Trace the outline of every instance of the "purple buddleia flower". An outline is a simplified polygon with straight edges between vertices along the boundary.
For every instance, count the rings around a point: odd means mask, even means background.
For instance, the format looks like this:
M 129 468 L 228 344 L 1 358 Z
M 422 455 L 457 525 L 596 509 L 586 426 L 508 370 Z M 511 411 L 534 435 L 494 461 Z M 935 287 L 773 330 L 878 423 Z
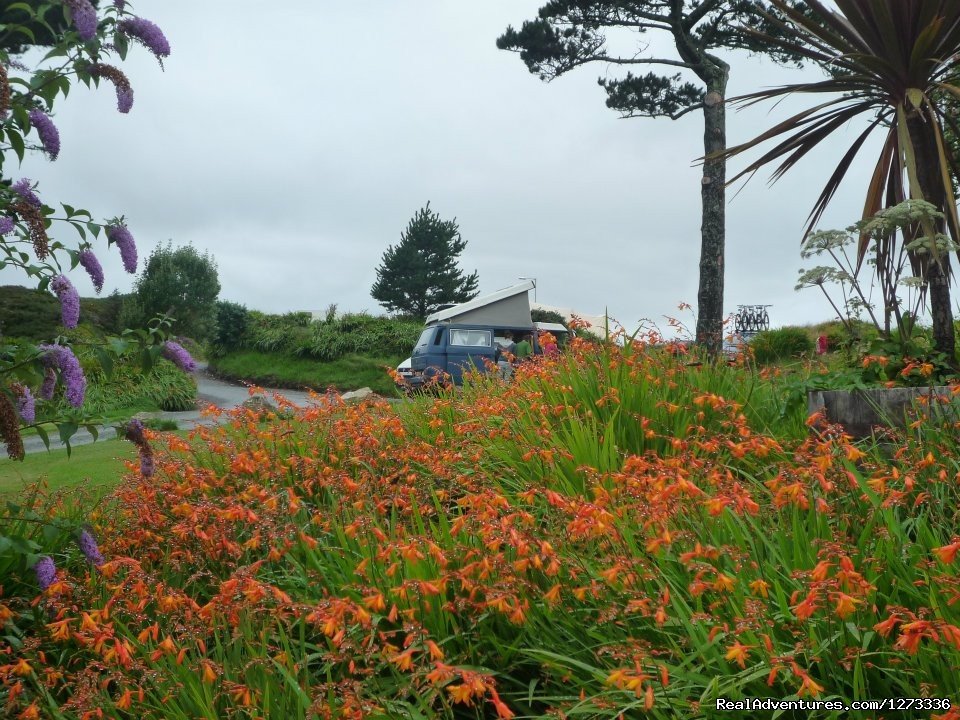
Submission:
M 61 305 L 61 313 L 63 325 L 68 329 L 74 329 L 78 325 L 80 310 L 80 299 L 77 291 L 68 278 L 64 275 L 58 275 L 51 281 L 50 286 L 60 301 Z
M 145 478 L 153 477 L 155 466 L 152 449 L 144 434 L 144 424 L 138 419 L 134 418 L 127 423 L 124 428 L 124 437 L 138 447 L 141 475 Z
M 99 550 L 95 539 L 87 530 L 83 530 L 77 539 L 77 543 L 80 549 L 88 561 L 93 565 L 98 567 L 104 563 L 104 558 Z
M 144 425 L 139 419 L 135 418 L 129 421 L 125 427 L 125 438 L 139 447 L 147 443 L 144 433 Z
M 191 357 L 190 353 L 179 344 L 172 341 L 166 341 L 161 352 L 162 356 L 171 361 L 181 369 L 186 372 L 194 372 L 197 368 L 195 360 Z
M 24 423 L 31 424 L 35 421 L 35 400 L 29 388 L 21 384 L 17 383 L 12 386 L 17 398 L 17 412 Z
M 33 566 L 37 582 L 42 591 L 47 589 L 56 580 L 56 568 L 53 560 L 48 556 L 42 556 Z
M 13 231 L 15 226 L 15 222 L 12 217 L 6 216 L 2 216 L 0 219 L 0 235 L 6 235 Z
M 149 446 L 144 446 L 139 449 L 140 470 L 141 474 L 144 478 L 149 478 L 153 476 L 155 469 L 154 457 Z
M 56 160 L 60 151 L 60 135 L 57 128 L 49 116 L 40 110 L 30 110 L 28 114 L 31 124 L 36 128 L 44 150 L 51 160 Z
M 33 184 L 31 180 L 27 178 L 23 178 L 13 185 L 12 188 L 21 198 L 29 204 L 37 208 L 42 207 L 42 203 L 38 196 L 33 191 Z
M 106 232 L 109 240 L 115 243 L 119 248 L 124 267 L 128 273 L 133 274 L 136 272 L 137 264 L 137 250 L 134 238 L 126 226 L 122 225 L 114 225 L 106 227 Z
M 80 252 L 79 257 L 79 263 L 87 272 L 93 284 L 97 295 L 101 292 L 104 282 L 104 275 L 102 267 L 98 259 L 91 249 L 87 248 Z
M 45 371 L 44 378 L 38 394 L 41 399 L 48 401 L 53 399 L 57 379 L 56 374 L 53 368 L 47 367 Z
M 126 4 L 126 0 L 113 0 L 113 4 L 115 8 L 121 11 L 125 9 Z
M 97 26 L 98 22 L 96 8 L 87 0 L 64 0 L 64 4 L 70 9 L 73 23 L 81 39 L 85 41 L 91 40 L 96 34 Z
M 152 52 L 162 64 L 162 58 L 170 56 L 170 44 L 159 27 L 150 21 L 139 17 L 131 17 L 121 21 L 116 25 L 119 31 L 138 41 Z
M 93 67 L 92 72 L 96 75 L 109 79 L 114 85 L 116 93 L 118 111 L 125 114 L 129 112 L 133 105 L 134 97 L 133 89 L 126 75 L 120 70 L 113 66 L 105 64 L 98 64 Z
M 49 368 L 55 367 L 60 370 L 60 374 L 65 386 L 65 397 L 72 406 L 78 408 L 82 406 L 84 399 L 86 387 L 86 379 L 78 360 L 70 348 L 59 345 L 41 345 L 40 350 L 44 353 L 43 362 Z

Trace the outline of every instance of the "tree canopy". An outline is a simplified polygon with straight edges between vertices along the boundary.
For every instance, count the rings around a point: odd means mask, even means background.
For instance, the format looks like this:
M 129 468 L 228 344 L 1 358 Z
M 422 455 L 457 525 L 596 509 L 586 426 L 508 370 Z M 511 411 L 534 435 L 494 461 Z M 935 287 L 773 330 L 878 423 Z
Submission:
M 722 343 L 725 230 L 725 161 L 715 154 L 726 147 L 724 101 L 730 66 L 716 50 L 744 50 L 765 53 L 778 62 L 797 62 L 798 56 L 789 48 L 771 47 L 738 30 L 739 26 L 763 27 L 776 34 L 778 28 L 764 12 L 768 5 L 758 0 L 552 0 L 540 8 L 537 19 L 524 22 L 519 30 L 509 27 L 497 41 L 498 48 L 518 52 L 530 72 L 548 81 L 584 64 L 595 62 L 628 68 L 625 77 L 598 79 L 607 94 L 606 104 L 624 117 L 667 117 L 676 120 L 697 109 L 704 113 L 704 162 L 701 184 L 702 214 L 697 339 L 713 353 L 719 353 Z M 653 31 L 670 37 L 674 51 L 661 55 L 651 54 L 649 36 Z M 634 42 L 624 44 L 624 52 L 616 52 L 606 36 L 610 33 L 634 33 Z M 661 67 L 661 72 L 634 73 L 632 68 Z
M 456 220 L 442 220 L 438 213 L 431 211 L 429 202 L 413 216 L 396 247 L 391 244 L 383 254 L 381 264 L 376 270 L 377 278 L 371 290 L 371 296 L 390 312 L 424 318 L 444 304 L 466 302 L 478 295 L 478 276 L 476 272 L 466 276 L 458 266 L 458 259 L 467 244 L 460 234 Z
M 810 214 L 809 232 L 815 226 L 868 138 L 877 130 L 885 135 L 866 194 L 862 217 L 869 218 L 910 198 L 929 201 L 943 217 L 936 222 L 925 220 L 904 229 L 903 244 L 923 291 L 929 291 L 935 346 L 954 365 L 954 333 L 950 295 L 949 254 L 937 250 L 960 241 L 960 221 L 951 176 L 956 174 L 957 164 L 945 141 L 944 127 L 957 127 L 946 97 L 960 97 L 960 86 L 955 83 L 960 51 L 960 5 L 954 0 L 835 0 L 830 7 L 816 0 L 806 0 L 806 13 L 797 12 L 783 0 L 770 0 L 786 16 L 777 38 L 749 28 L 744 31 L 758 40 L 802 54 L 828 71 L 829 77 L 760 90 L 738 100 L 751 104 L 799 93 L 829 96 L 749 141 L 726 151 L 730 157 L 776 139 L 776 144 L 748 166 L 737 177 L 746 175 L 775 162 L 774 178 L 782 176 L 825 139 L 847 129 L 851 121 L 863 118 L 864 124 L 833 169 Z M 893 234 L 877 240 L 881 253 L 893 252 Z M 859 254 L 861 260 L 872 237 L 862 233 Z M 945 244 L 945 231 L 953 241 Z
M 217 316 L 217 300 L 220 290 L 217 267 L 214 258 L 207 252 L 201 254 L 191 245 L 175 248 L 168 242 L 166 246 L 157 246 L 151 254 L 141 275 L 136 281 L 129 308 L 124 312 L 127 323 L 132 326 L 143 325 L 156 316 L 165 314 L 173 317 L 172 331 L 199 340 L 207 340 L 215 328 Z

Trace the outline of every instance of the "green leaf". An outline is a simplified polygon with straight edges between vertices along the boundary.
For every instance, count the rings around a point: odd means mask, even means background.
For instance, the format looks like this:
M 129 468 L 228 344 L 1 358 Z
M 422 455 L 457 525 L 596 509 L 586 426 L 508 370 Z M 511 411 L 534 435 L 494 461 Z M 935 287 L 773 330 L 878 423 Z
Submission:
M 101 347 L 95 347 L 95 353 L 107 379 L 108 379 L 112 376 L 114 368 L 114 362 L 111 354 Z
M 42 425 L 36 425 L 35 429 L 38 435 L 44 444 L 47 450 L 51 449 L 50 448 L 50 443 L 48 433 Z
M 11 146 L 21 162 L 23 161 L 25 152 L 25 144 L 21 134 L 12 128 L 8 128 L 6 134 Z
M 914 88 L 909 88 L 906 92 L 906 97 L 913 107 L 919 109 L 925 100 L 925 95 L 920 89 Z

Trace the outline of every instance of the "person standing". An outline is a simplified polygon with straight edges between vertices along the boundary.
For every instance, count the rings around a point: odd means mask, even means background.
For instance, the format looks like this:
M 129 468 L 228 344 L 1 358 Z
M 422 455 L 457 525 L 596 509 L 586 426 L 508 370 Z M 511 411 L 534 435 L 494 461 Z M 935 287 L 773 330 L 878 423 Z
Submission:
M 497 364 L 499 369 L 500 377 L 505 380 L 509 380 L 512 375 L 513 367 L 512 362 L 516 353 L 516 344 L 513 340 L 513 335 L 511 331 L 504 331 L 504 342 L 498 342 L 498 357 Z
M 516 358 L 521 361 L 525 359 L 531 355 L 533 351 L 531 341 L 531 335 L 526 333 L 516 345 L 515 354 Z

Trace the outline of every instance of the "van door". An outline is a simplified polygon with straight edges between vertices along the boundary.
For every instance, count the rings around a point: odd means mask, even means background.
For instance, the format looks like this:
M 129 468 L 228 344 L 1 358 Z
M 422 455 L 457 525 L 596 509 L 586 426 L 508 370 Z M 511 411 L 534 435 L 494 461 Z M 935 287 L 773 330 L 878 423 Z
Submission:
M 487 367 L 485 361 L 493 362 L 495 352 L 492 328 L 452 326 L 448 328 L 446 347 L 447 357 L 447 371 L 456 385 L 462 384 L 464 372 L 474 368 L 485 371 Z

